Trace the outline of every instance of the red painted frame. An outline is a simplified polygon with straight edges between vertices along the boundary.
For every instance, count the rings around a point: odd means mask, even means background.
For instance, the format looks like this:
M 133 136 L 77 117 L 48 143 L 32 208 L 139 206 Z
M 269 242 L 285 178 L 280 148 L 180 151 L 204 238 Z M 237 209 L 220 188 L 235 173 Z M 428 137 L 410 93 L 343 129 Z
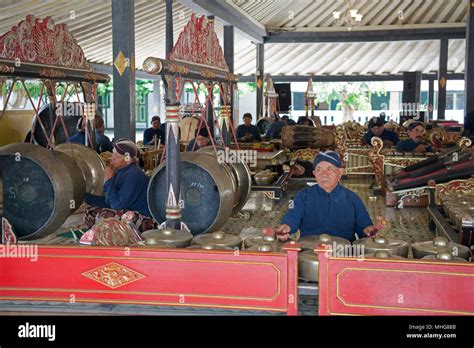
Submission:
M 236 251 L 177 249 L 169 249 L 100 247 L 49 245 L 38 245 L 38 257 L 36 263 L 27 258 L 0 258 L 0 301 L 11 300 L 39 301 L 84 302 L 170 306 L 180 306 L 285 312 L 289 315 L 297 315 L 297 255 L 300 249 L 299 245 L 287 243 L 281 253 L 263 253 Z M 102 268 L 106 265 L 110 265 L 108 271 Z
M 333 257 L 327 254 L 329 249 L 317 249 L 319 260 L 319 315 L 474 315 L 474 263 L 451 263 L 431 262 L 423 260 L 365 259 Z

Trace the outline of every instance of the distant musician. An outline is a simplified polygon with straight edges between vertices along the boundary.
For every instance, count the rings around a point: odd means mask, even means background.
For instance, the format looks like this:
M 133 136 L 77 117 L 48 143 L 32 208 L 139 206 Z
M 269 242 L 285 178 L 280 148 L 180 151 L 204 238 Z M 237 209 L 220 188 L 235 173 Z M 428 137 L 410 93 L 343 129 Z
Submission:
M 260 132 L 257 126 L 251 124 L 252 120 L 252 115 L 249 113 L 245 113 L 243 116 L 243 120 L 244 124 L 238 126 L 237 130 L 236 131 L 236 136 L 239 142 L 247 142 L 260 141 L 261 137 Z
M 105 127 L 103 118 L 99 115 L 96 115 L 94 122 L 95 124 L 95 132 L 96 150 L 99 154 L 103 152 L 112 152 L 113 150 L 113 145 L 110 140 L 105 134 Z
M 432 152 L 432 146 L 424 143 L 424 139 L 425 129 L 423 123 L 418 121 L 414 121 L 409 124 L 407 128 L 408 128 L 407 132 L 409 139 L 398 142 L 396 147 L 398 151 L 405 152 L 418 152 L 416 153 Z
M 198 131 L 196 128 L 196 132 L 195 139 L 192 139 L 187 146 L 187 151 L 193 151 L 193 147 L 195 151 L 203 147 L 209 146 L 208 145 L 210 141 L 210 136 L 208 131 L 206 127 L 204 126 Z
M 143 144 L 146 145 L 155 145 L 155 139 L 158 144 L 160 138 L 161 139 L 160 143 L 164 145 L 165 143 L 165 133 L 160 127 L 160 117 L 158 116 L 153 116 L 151 122 L 152 127 L 149 128 L 144 131 L 143 138 Z
M 380 117 L 374 117 L 370 119 L 368 126 L 369 129 L 367 133 L 363 136 L 362 141 L 365 144 L 371 145 L 371 140 L 373 136 L 378 137 L 382 139 L 385 147 L 390 147 L 394 146 L 399 142 L 399 138 L 395 132 L 385 129 L 383 119 Z
M 67 142 L 76 143 L 80 144 L 85 145 L 86 137 L 85 130 L 85 126 L 83 121 L 83 117 L 80 117 L 77 123 L 77 128 L 76 126 L 77 131 L 74 135 L 70 136 L 67 138 Z
M 286 126 L 286 123 L 282 121 L 277 113 L 272 114 L 272 121 L 269 126 L 265 135 L 266 138 L 275 139 L 281 138 L 282 127 Z
M 294 121 L 295 120 L 290 119 L 288 115 L 285 115 L 281 117 L 281 119 L 284 123 L 285 121 L 286 126 L 290 126 L 298 124 Z

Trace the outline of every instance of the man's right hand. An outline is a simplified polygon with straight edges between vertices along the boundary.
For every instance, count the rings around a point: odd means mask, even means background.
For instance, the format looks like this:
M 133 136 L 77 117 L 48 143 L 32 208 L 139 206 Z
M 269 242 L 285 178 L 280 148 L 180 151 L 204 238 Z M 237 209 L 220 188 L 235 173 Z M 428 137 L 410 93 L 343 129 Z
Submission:
M 279 240 L 284 241 L 286 241 L 289 237 L 290 231 L 291 233 L 291 228 L 289 225 L 283 224 L 279 226 L 278 226 L 275 231 L 276 232 L 276 236 Z
M 419 145 L 415 148 L 415 152 L 419 153 L 423 153 L 427 151 L 427 145 L 421 144 Z

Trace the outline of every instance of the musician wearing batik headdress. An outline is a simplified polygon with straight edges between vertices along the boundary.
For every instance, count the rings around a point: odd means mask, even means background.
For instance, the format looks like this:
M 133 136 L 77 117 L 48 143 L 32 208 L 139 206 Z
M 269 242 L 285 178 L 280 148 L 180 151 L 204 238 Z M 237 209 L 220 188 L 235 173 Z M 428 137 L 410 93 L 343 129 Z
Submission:
M 149 179 L 137 165 L 138 159 L 138 150 L 134 142 L 127 139 L 119 139 L 113 143 L 113 150 L 109 166 L 105 168 L 104 177 L 103 197 L 87 193 L 85 199 L 86 203 L 92 206 L 85 211 L 84 223 L 90 228 L 101 218 L 106 217 L 115 217 L 120 218 L 125 212 L 132 211 L 135 213 L 135 222 L 139 230 L 142 231 L 156 227 L 156 224 L 152 218 L 148 207 L 147 198 L 147 191 Z
M 425 127 L 423 123 L 418 121 L 411 120 L 406 123 L 408 138 L 407 140 L 401 140 L 398 142 L 396 147 L 398 151 L 407 152 L 415 152 L 420 153 L 431 152 L 433 151 L 432 146 L 426 143 L 424 133 L 425 135 Z

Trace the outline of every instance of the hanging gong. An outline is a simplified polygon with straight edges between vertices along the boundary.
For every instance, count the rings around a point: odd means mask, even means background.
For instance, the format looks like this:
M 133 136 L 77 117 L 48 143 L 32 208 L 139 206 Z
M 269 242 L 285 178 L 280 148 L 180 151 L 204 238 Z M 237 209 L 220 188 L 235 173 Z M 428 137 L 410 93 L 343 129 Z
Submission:
M 193 235 L 217 230 L 226 222 L 231 215 L 234 204 L 234 197 L 232 179 L 230 173 L 221 166 L 214 157 L 201 153 L 181 152 L 181 188 L 182 210 L 182 220 L 188 227 Z M 160 223 L 166 221 L 166 203 L 167 199 L 166 174 L 166 167 L 164 162 L 153 172 L 148 189 L 148 205 L 153 218 Z
M 68 156 L 62 153 L 49 150 L 37 145 L 28 143 L 14 143 L 0 148 L 0 176 L 3 183 L 3 214 L 11 223 L 19 239 L 29 240 L 43 237 L 55 231 L 64 223 L 68 216 L 82 204 L 85 191 L 85 181 L 80 167 Z

